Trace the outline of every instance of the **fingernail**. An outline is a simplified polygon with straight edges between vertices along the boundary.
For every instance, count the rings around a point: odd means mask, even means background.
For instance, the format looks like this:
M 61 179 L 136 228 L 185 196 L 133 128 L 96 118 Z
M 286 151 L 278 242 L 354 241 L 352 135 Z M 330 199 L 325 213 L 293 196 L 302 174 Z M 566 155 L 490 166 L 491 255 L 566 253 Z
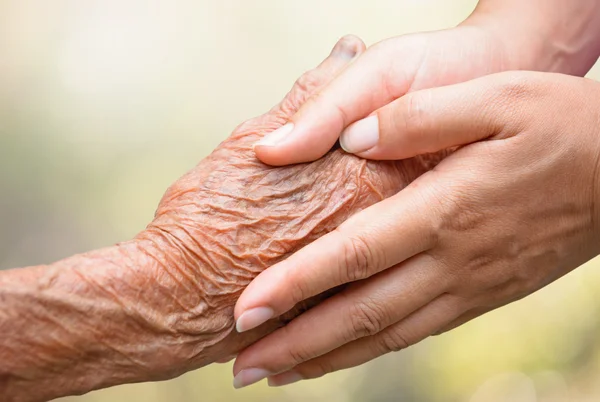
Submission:
M 278 375 L 268 377 L 268 385 L 271 387 L 278 387 L 288 385 L 303 380 L 303 377 L 297 372 L 293 371 L 289 371 Z
M 332 55 L 343 57 L 349 60 L 353 59 L 357 55 L 359 51 L 359 44 L 362 43 L 359 39 L 352 35 L 346 35 L 339 40 L 334 47 L 332 51 Z
M 373 115 L 364 119 L 357 121 L 345 129 L 340 136 L 340 145 L 347 153 L 358 153 L 366 151 L 374 147 L 379 142 L 379 124 L 377 115 Z
M 240 316 L 236 322 L 236 328 L 237 332 L 241 333 L 255 328 L 264 323 L 270 319 L 274 316 L 274 312 L 271 308 L 265 307 L 257 307 L 249 310 L 245 312 Z
M 234 388 L 239 389 L 248 386 L 257 382 L 273 374 L 268 371 L 263 369 L 255 368 L 250 368 L 242 370 L 234 377 L 233 384 Z
M 278 144 L 288 136 L 292 132 L 294 128 L 294 124 L 289 123 L 266 135 L 259 141 L 254 146 L 274 146 Z

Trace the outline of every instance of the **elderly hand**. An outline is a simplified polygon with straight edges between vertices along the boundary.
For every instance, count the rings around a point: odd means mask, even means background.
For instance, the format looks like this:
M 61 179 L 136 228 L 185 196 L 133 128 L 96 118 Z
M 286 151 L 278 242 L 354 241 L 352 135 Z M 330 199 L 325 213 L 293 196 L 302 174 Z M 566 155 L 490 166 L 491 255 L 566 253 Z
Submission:
M 335 191 L 314 185 L 321 172 L 351 169 L 366 165 L 365 161 L 339 151 L 308 166 L 271 168 L 259 162 L 252 151 L 252 145 L 264 132 L 279 127 L 312 92 L 328 81 L 364 50 L 364 44 L 356 38 L 349 37 L 340 41 L 321 65 L 303 76 L 281 103 L 264 115 L 243 124 L 209 156 L 171 186 L 162 199 L 152 222 L 135 239 L 110 247 L 74 256 L 47 266 L 31 267 L 0 272 L 0 393 L 2 401 L 40 401 L 118 384 L 171 378 L 233 354 L 284 323 L 291 316 L 284 316 L 244 335 L 234 331 L 233 307 L 244 287 L 261 271 L 296 249 L 332 229 L 354 212 L 378 201 L 382 192 L 398 190 L 408 183 L 395 175 L 395 164 L 370 170 L 371 178 L 390 176 L 391 188 L 359 186 L 360 176 L 335 182 L 354 187 L 354 191 Z M 404 164 L 420 172 L 419 163 Z M 308 211 L 313 211 L 310 219 L 302 219 Z
M 243 293 L 235 308 L 238 330 L 245 331 L 260 323 L 260 318 L 282 314 L 306 298 L 339 285 L 349 284 L 344 290 L 243 351 L 234 365 L 235 385 L 243 386 L 269 375 L 270 385 L 282 385 L 359 365 L 388 352 L 401 350 L 431 335 L 444 332 L 486 312 L 526 296 L 572 270 L 600 253 L 600 83 L 552 73 L 500 73 L 447 87 L 414 92 L 391 103 L 375 115 L 381 124 L 363 128 L 362 135 L 372 134 L 380 141 L 359 155 L 381 158 L 402 158 L 457 146 L 461 148 L 399 193 L 359 213 L 336 229 L 258 276 Z
M 320 66 L 301 77 L 288 95 L 268 113 L 243 124 L 209 156 L 171 186 L 160 203 L 154 221 L 134 239 L 111 247 L 71 257 L 47 266 L 0 271 L 0 393 L 2 401 L 39 401 L 118 384 L 171 378 L 185 372 L 228 357 L 284 324 L 300 312 L 331 294 L 326 293 L 299 305 L 294 309 L 253 331 L 237 334 L 233 315 L 234 305 L 247 284 L 264 269 L 275 264 L 305 245 L 331 231 L 353 214 L 396 193 L 443 157 L 418 157 L 403 161 L 371 162 L 336 149 L 312 164 L 272 168 L 258 161 L 251 146 L 266 133 L 281 126 L 308 97 L 331 79 L 364 50 L 364 45 L 358 38 L 346 37 L 339 42 L 330 55 Z

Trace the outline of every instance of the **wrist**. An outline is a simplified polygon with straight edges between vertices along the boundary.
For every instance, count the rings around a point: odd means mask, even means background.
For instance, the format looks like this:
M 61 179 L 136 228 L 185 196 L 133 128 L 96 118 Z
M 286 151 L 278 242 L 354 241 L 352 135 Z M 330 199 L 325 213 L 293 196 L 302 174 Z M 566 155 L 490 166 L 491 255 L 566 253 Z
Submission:
M 465 26 L 478 26 L 496 38 L 498 44 L 504 48 L 510 70 L 526 70 L 553 72 L 584 76 L 594 64 L 600 55 L 600 5 L 595 2 L 580 1 L 539 4 L 535 2 L 520 2 L 517 6 L 511 1 L 492 1 L 481 1 L 474 13 L 460 25 Z
M 0 314 L 0 326 L 3 336 L 0 349 L 0 392 L 6 400 L 45 400 L 61 396 L 85 393 L 91 390 L 119 384 L 170 378 L 223 357 L 228 352 L 215 347 L 227 334 L 221 323 L 227 319 L 224 313 L 198 301 L 203 299 L 203 289 L 197 285 L 191 290 L 182 279 L 164 271 L 161 262 L 165 261 L 157 248 L 165 245 L 147 240 L 136 240 L 111 247 L 71 257 L 48 266 L 12 270 L 0 273 L 0 298 L 3 302 L 3 310 Z

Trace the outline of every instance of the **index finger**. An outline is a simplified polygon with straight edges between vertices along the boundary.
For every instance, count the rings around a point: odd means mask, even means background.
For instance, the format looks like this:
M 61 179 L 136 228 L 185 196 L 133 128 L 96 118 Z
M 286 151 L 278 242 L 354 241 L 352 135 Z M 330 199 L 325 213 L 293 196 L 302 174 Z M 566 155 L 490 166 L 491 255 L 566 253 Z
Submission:
M 423 186 L 409 186 L 396 195 L 370 207 L 351 218 L 334 231 L 320 238 L 297 252 L 287 259 L 264 271 L 254 279 L 242 294 L 235 307 L 236 328 L 240 333 L 256 327 L 268 320 L 286 312 L 301 301 L 340 285 L 369 277 L 433 247 L 435 240 L 432 221 L 433 214 L 424 209 L 433 204 L 424 200 L 420 190 Z

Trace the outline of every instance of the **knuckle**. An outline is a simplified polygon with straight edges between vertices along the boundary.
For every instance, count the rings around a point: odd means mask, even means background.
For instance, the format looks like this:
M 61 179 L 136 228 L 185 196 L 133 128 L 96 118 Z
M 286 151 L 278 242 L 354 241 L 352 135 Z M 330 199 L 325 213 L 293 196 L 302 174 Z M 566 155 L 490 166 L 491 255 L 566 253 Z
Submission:
M 532 99 L 540 100 L 548 95 L 548 89 L 552 82 L 544 74 L 521 71 L 513 71 L 497 74 L 485 91 L 485 97 L 488 101 L 485 107 L 486 112 L 485 116 L 487 120 L 496 121 L 495 116 L 502 116 L 502 125 L 498 127 L 493 127 L 494 137 L 499 138 L 510 136 L 516 131 L 521 131 L 525 129 L 531 116 L 536 115 L 539 111 L 539 102 L 531 102 Z
M 447 236 L 446 229 L 449 214 L 448 210 L 447 193 L 451 193 L 446 190 L 440 191 L 439 187 L 431 186 L 422 188 L 419 194 L 422 205 L 429 205 L 429 212 L 426 217 L 423 217 L 424 221 L 424 233 L 425 241 L 428 250 L 435 249 L 446 240 Z
M 314 69 L 306 72 L 299 77 L 296 81 L 294 86 L 294 90 L 307 96 L 315 91 L 320 85 L 322 80 L 318 70 Z
M 427 220 L 429 226 L 428 233 L 428 243 L 434 247 L 456 235 L 457 232 L 472 232 L 485 224 L 487 215 L 482 209 L 479 195 L 472 191 L 480 181 L 481 171 L 469 171 L 468 167 L 461 169 L 461 177 L 455 177 L 448 179 L 446 185 L 443 189 L 433 186 L 422 191 L 422 199 L 425 204 L 430 206 L 430 213 Z
M 404 120 L 405 128 L 407 135 L 418 137 L 418 134 L 422 132 L 426 127 L 427 118 L 426 117 L 427 111 L 425 97 L 422 93 L 413 93 L 406 97 L 406 104 L 404 109 L 406 114 L 403 120 Z
M 414 148 L 414 152 L 420 154 L 430 152 L 431 144 L 435 144 L 439 143 L 439 138 L 435 138 L 441 134 L 431 123 L 431 91 L 425 90 L 425 91 L 410 93 L 400 104 L 400 109 L 402 112 L 402 116 L 396 115 L 390 125 L 395 135 L 401 133 L 405 140 L 403 143 L 410 144 Z
M 376 303 L 362 302 L 353 303 L 353 306 L 350 311 L 351 334 L 350 339 L 356 339 L 377 334 L 385 327 L 384 322 L 384 313 L 378 308 Z
M 378 346 L 381 352 L 385 353 L 392 352 L 397 352 L 403 350 L 407 348 L 411 345 L 407 336 L 401 328 L 398 328 L 391 331 L 387 331 L 380 336 L 378 340 Z
M 287 289 L 291 289 L 289 294 L 292 300 L 292 303 L 295 304 L 304 300 L 311 296 L 308 287 L 306 278 L 302 277 L 298 279 L 290 278 L 287 281 Z
M 278 355 L 282 357 L 277 366 L 271 371 L 278 372 L 287 370 L 313 359 L 315 356 L 313 352 L 311 352 L 310 344 L 307 342 L 288 342 L 279 348 L 279 352 Z M 286 325 L 279 330 L 283 332 L 282 339 L 294 339 L 294 335 L 297 330 L 292 323 L 291 325 Z
M 313 358 L 310 352 L 304 347 L 300 344 L 296 344 L 291 348 L 287 352 L 289 358 L 288 360 L 291 364 L 286 365 L 291 368 L 307 361 Z
M 318 89 L 322 80 L 318 71 L 312 70 L 305 73 L 299 78 L 296 81 L 291 90 L 280 104 L 278 108 L 286 119 L 298 112 L 301 107 L 305 107 L 315 100 L 313 95 Z
M 370 272 L 372 267 L 377 265 L 377 261 L 378 257 L 372 245 L 359 236 L 348 237 L 343 244 L 342 257 L 339 263 L 340 276 L 344 282 L 350 282 L 366 278 L 370 276 Z
M 495 84 L 489 88 L 490 94 L 490 98 L 496 102 L 489 102 L 489 104 L 497 104 L 504 109 L 504 112 L 510 112 L 523 111 L 523 101 L 533 98 L 537 98 L 543 96 L 548 85 L 546 78 L 534 73 L 528 72 L 520 72 L 506 72 L 498 75 Z
M 531 78 L 527 75 L 522 73 L 516 72 L 510 72 L 501 77 L 500 88 L 499 94 L 506 98 L 519 99 L 525 97 L 529 93 L 531 85 Z

